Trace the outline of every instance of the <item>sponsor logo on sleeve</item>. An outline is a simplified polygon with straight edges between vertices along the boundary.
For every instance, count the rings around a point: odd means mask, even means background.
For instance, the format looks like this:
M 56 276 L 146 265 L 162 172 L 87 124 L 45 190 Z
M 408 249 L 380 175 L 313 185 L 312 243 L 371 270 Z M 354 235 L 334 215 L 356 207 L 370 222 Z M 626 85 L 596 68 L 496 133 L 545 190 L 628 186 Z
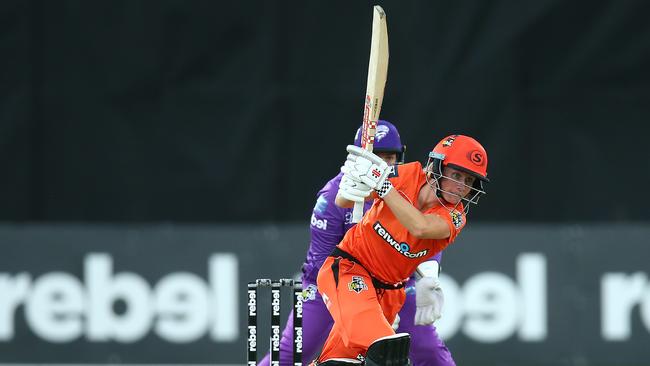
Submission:
M 327 230 L 327 219 L 317 219 L 315 215 L 313 214 L 312 213 L 311 220 L 311 226 L 317 229 L 323 230 Z

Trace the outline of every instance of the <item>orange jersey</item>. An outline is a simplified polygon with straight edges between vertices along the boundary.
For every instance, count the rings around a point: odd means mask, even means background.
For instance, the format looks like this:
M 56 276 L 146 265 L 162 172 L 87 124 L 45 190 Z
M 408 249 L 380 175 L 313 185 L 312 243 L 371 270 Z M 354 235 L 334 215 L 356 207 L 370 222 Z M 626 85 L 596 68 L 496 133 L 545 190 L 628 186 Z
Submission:
M 419 239 L 412 235 L 408 231 L 397 219 L 382 199 L 376 199 L 361 221 L 348 231 L 338 247 L 355 257 L 375 277 L 383 282 L 391 284 L 406 280 L 416 269 L 418 265 L 447 247 L 456 237 L 466 224 L 462 203 L 455 210 L 451 204 L 447 207 L 438 204 L 422 213 L 426 214 L 436 214 L 448 223 L 450 231 L 450 237 L 443 239 Z M 421 189 L 427 183 L 425 174 L 419 161 L 393 167 L 394 171 L 389 177 L 394 189 L 398 192 L 415 206 Z

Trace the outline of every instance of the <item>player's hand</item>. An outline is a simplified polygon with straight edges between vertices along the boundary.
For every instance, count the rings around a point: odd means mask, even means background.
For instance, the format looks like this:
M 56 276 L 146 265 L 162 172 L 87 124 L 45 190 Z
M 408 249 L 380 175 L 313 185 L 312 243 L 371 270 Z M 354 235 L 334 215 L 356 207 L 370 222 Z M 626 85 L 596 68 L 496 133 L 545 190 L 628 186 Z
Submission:
M 350 201 L 357 202 L 364 202 L 366 197 L 368 197 L 372 191 L 372 188 L 365 184 L 353 178 L 346 174 L 344 174 L 339 185 L 338 195 Z
M 354 145 L 348 145 L 347 150 L 349 154 L 345 164 L 342 169 L 347 174 L 376 190 L 380 197 L 384 197 L 392 188 L 392 184 L 386 180 L 391 171 L 390 166 L 382 159 L 378 156 L 361 148 Z
M 415 325 L 428 325 L 432 324 L 441 317 L 441 313 L 444 302 L 444 296 L 438 280 L 433 277 L 423 277 L 417 281 L 415 286 L 416 292 L 416 310 L 414 322 Z

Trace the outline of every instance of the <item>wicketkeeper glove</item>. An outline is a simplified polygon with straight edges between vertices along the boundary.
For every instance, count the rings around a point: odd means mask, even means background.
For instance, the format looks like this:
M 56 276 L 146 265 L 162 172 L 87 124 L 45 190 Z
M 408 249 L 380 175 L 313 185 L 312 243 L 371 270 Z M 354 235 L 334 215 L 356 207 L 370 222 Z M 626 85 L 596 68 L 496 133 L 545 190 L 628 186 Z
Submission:
M 346 162 L 342 168 L 343 172 L 350 175 L 350 177 L 364 183 L 376 191 L 379 197 L 383 198 L 392 188 L 392 184 L 387 178 L 391 171 L 390 166 L 382 159 L 379 156 L 354 145 L 348 145 L 347 150 L 349 153 Z
M 423 263 L 418 266 L 418 272 L 424 276 L 417 281 L 415 286 L 416 294 L 416 311 L 414 321 L 414 325 L 428 325 L 432 324 L 441 317 L 441 313 L 444 302 L 444 295 L 438 279 L 438 264 L 435 260 Z
M 357 202 L 364 202 L 366 197 L 368 197 L 373 190 L 366 184 L 352 178 L 348 174 L 344 174 L 339 185 L 338 194 L 342 197 L 350 201 Z

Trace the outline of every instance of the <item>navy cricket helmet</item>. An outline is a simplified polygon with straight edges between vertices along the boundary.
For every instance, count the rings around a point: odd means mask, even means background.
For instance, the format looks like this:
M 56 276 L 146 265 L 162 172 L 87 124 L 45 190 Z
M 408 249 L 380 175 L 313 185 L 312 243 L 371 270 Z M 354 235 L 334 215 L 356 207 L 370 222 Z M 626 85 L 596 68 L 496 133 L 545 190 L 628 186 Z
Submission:
M 401 139 L 397 128 L 390 122 L 383 120 L 378 120 L 373 148 L 373 152 L 393 152 L 397 154 L 397 163 L 400 164 L 404 163 L 405 153 L 406 146 L 401 143 Z M 355 135 L 354 145 L 361 147 L 361 128 L 360 126 Z

